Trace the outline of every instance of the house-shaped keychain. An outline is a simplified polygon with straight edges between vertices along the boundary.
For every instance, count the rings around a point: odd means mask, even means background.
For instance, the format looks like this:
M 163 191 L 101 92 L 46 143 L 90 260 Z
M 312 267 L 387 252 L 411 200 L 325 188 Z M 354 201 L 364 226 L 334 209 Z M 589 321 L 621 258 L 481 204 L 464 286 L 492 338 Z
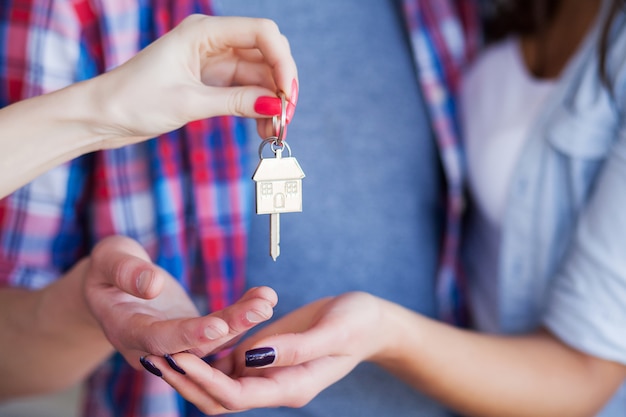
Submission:
M 256 210 L 257 214 L 270 214 L 302 211 L 302 179 L 305 175 L 295 157 L 281 157 L 281 153 L 280 149 L 276 154 L 276 158 L 262 158 L 252 177 L 256 184 Z

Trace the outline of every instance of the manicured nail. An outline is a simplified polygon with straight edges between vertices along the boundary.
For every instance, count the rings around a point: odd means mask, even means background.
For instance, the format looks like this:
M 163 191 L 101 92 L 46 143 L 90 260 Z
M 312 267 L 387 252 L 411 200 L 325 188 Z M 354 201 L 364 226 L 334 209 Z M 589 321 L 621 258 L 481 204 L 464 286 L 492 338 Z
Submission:
M 292 84 L 292 90 L 290 99 L 288 101 L 286 112 L 286 118 L 288 124 L 291 121 L 294 115 L 298 99 L 299 93 L 298 83 L 297 83 L 296 79 L 293 79 Z
M 143 270 L 139 275 L 136 282 L 137 288 L 140 294 L 146 294 L 152 284 L 153 278 L 153 272 L 150 270 Z
M 269 347 L 263 347 L 250 350 L 245 353 L 245 361 L 246 367 L 259 367 L 266 366 L 271 364 L 275 361 L 276 357 L 276 349 Z
M 186 373 L 177 363 L 171 355 L 165 353 L 164 357 L 171 368 L 177 372 L 183 375 L 186 375 Z
M 297 104 L 299 93 L 299 89 L 298 84 L 296 79 L 294 78 L 292 81 L 292 92 L 291 96 L 289 100 L 294 106 L 294 108 Z
M 281 99 L 277 97 L 261 96 L 255 101 L 254 108 L 255 112 L 259 114 L 270 116 L 275 116 L 280 115 L 281 111 Z
M 144 357 L 143 356 L 140 358 L 140 362 L 145 369 L 149 372 L 158 377 L 162 377 L 163 375 L 161 371 L 150 361 Z

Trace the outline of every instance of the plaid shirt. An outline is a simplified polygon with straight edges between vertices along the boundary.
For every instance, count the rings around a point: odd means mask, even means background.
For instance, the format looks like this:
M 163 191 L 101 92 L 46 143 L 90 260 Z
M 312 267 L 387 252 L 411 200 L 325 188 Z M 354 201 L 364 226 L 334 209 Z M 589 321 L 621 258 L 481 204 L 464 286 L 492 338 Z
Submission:
M 170 272 L 210 311 L 220 309 L 233 302 L 243 290 L 246 220 L 249 216 L 249 173 L 244 171 L 245 137 L 242 123 L 232 118 L 217 118 L 197 122 L 152 141 L 119 149 L 92 153 L 51 171 L 0 202 L 0 284 L 40 288 L 59 277 L 90 251 L 96 242 L 112 234 L 126 235 L 138 240 L 156 262 Z M 122 63 L 192 12 L 210 13 L 208 1 L 178 0 L 3 0 L 0 7 L 0 106 L 57 89 L 74 82 L 92 77 Z M 133 369 L 116 355 L 90 378 L 85 414 L 91 417 L 118 416 L 188 416 L 194 414 L 163 381 Z
M 244 271 L 246 222 L 249 215 L 250 173 L 243 172 L 246 143 L 241 123 L 233 118 L 217 118 L 196 122 L 156 140 L 119 149 L 92 153 L 55 169 L 0 202 L 0 285 L 40 288 L 61 276 L 105 236 L 122 233 L 139 241 L 157 263 L 174 275 L 210 311 L 225 307 L 241 293 Z M 71 83 L 91 77 L 119 65 L 192 12 L 211 14 L 207 0 L 3 0 L 0 9 L 0 106 L 66 86 Z M 448 184 L 447 226 L 440 278 L 441 307 L 446 319 L 462 318 L 463 298 L 455 265 L 462 205 L 463 166 L 454 100 L 460 72 L 476 44 L 477 27 L 472 0 L 403 0 L 421 84 L 432 115 Z M 128 416 L 175 417 L 201 415 L 194 407 L 183 401 L 161 380 L 133 369 L 117 354 L 90 377 L 84 414 L 90 417 Z
M 458 252 L 460 239 L 461 216 L 465 206 L 464 196 L 465 164 L 457 112 L 457 97 L 462 71 L 475 54 L 479 44 L 479 24 L 476 0 L 403 0 L 404 13 L 411 39 L 419 79 L 429 111 L 436 136 L 447 186 L 447 211 L 445 232 L 437 283 L 437 295 L 440 317 L 447 322 L 463 325 L 469 325 L 469 316 L 467 302 L 467 286 L 459 264 Z

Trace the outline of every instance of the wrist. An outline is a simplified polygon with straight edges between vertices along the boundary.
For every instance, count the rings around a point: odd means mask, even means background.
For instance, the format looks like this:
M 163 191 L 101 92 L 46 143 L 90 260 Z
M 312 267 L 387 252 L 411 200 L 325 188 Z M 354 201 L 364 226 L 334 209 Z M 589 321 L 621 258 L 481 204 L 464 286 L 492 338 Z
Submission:
M 120 114 L 121 110 L 116 103 L 117 87 L 110 82 L 107 73 L 94 78 L 69 86 L 66 91 L 69 96 L 69 102 L 75 104 L 72 113 L 67 113 L 70 117 L 74 116 L 73 120 L 74 126 L 80 132 L 80 138 L 77 143 L 80 149 L 80 154 L 110 148 L 109 143 L 123 136 L 121 132 L 119 120 L 123 115 Z
M 384 367 L 386 363 L 390 363 L 397 354 L 396 350 L 402 342 L 402 323 L 398 313 L 396 305 L 386 300 L 380 298 L 376 298 L 377 302 L 377 309 L 379 313 L 379 320 L 376 326 L 380 333 L 375 339 L 376 340 L 375 351 L 368 360 Z
M 406 365 L 407 361 L 412 362 L 419 356 L 421 339 L 423 341 L 423 326 L 420 324 L 426 319 L 418 314 L 399 305 L 380 298 L 381 324 L 380 328 L 384 329 L 384 337 L 379 338 L 381 345 L 376 354 L 372 356 L 371 360 L 381 366 L 395 373 Z
M 62 277 L 40 291 L 41 295 L 37 310 L 37 323 L 41 325 L 41 333 L 49 332 L 51 337 L 66 338 L 69 344 L 75 338 L 83 343 L 86 338 L 96 344 L 108 344 L 99 323 L 94 316 L 87 302 L 84 289 L 85 272 L 88 265 L 88 260 L 82 260 Z M 69 333 L 67 329 L 74 329 Z
M 53 116 L 52 121 L 58 120 L 66 143 L 62 145 L 72 157 L 101 149 L 101 144 L 107 135 L 102 121 L 107 119 L 106 103 L 107 99 L 100 93 L 96 79 L 91 79 L 72 84 L 51 94 L 50 99 L 54 101 L 58 109 L 57 114 Z

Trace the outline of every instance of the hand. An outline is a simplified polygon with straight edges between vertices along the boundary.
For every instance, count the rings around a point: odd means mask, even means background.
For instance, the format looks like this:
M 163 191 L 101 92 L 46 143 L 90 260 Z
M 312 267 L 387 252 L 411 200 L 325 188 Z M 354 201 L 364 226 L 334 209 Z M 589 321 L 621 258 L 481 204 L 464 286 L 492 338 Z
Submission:
M 110 342 L 135 369 L 140 367 L 139 358 L 148 354 L 163 355 L 186 351 L 201 357 L 222 348 L 241 334 L 255 325 L 270 318 L 277 300 L 275 292 L 267 287 L 261 287 L 249 290 L 238 302 L 225 309 L 202 318 L 187 294 L 177 281 L 166 272 L 150 262 L 148 255 L 138 243 L 128 238 L 118 236 L 105 239 L 94 248 L 85 272 L 84 291 L 88 306 Z
M 387 343 L 393 343 L 392 338 L 384 333 L 388 327 L 383 326 L 384 314 L 379 298 L 363 293 L 350 293 L 338 297 L 320 300 L 304 307 L 268 326 L 253 337 L 245 341 L 228 356 L 217 361 L 213 368 L 192 354 L 180 353 L 174 356 L 179 366 L 186 371 L 185 375 L 173 371 L 162 358 L 149 357 L 163 372 L 163 377 L 168 383 L 205 413 L 211 415 L 256 408 L 286 406 L 300 407 L 306 404 L 321 391 L 347 374 L 361 361 L 372 359 L 376 353 L 384 351 Z M 274 362 L 262 368 L 245 367 L 245 351 L 271 346 L 276 353 Z
M 106 138 L 104 147 L 118 147 L 174 130 L 192 121 L 220 115 L 234 115 L 258 118 L 259 133 L 263 136 L 273 135 L 272 122 L 266 117 L 280 114 L 280 101 L 276 92 L 283 91 L 289 100 L 287 119 L 292 119 L 297 99 L 297 72 L 287 40 L 279 31 L 275 23 L 270 20 L 234 17 L 216 17 L 192 15 L 171 31 L 147 47 L 126 63 L 102 76 L 95 97 L 103 103 L 101 107 L 110 122 L 101 127 Z

